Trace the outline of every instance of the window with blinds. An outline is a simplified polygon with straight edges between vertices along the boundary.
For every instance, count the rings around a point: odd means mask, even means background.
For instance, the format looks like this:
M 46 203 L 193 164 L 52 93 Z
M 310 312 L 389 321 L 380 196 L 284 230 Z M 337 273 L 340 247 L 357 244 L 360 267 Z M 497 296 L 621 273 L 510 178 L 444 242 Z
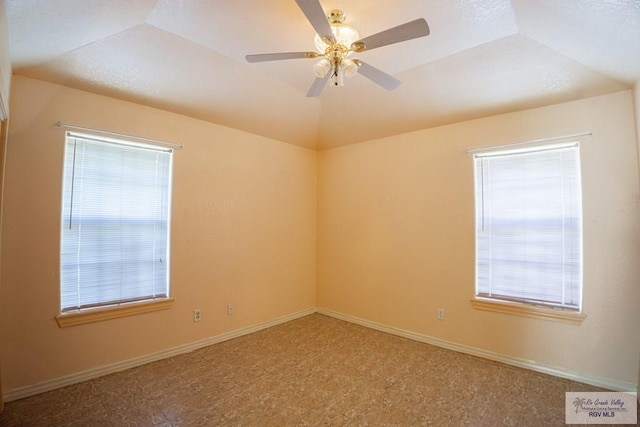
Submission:
M 542 146 L 516 150 L 487 152 L 475 155 L 476 245 L 476 296 L 486 298 L 561 308 L 576 311 L 581 311 L 582 273 L 582 213 L 579 144 L 572 143 Z
M 66 138 L 63 185 L 61 237 L 61 312 L 169 297 L 169 254 L 172 154 L 170 149 L 125 141 L 68 132 Z

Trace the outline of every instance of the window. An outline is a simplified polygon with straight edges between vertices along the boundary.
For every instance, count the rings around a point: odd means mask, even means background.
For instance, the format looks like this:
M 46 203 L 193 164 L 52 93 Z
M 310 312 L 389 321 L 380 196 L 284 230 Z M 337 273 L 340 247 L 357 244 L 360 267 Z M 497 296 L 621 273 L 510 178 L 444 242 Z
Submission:
M 582 268 L 582 227 L 579 147 L 576 142 L 516 150 L 487 152 L 475 155 L 476 240 L 476 297 L 558 308 L 579 312 L 581 308 Z
M 68 132 L 66 139 L 64 168 L 61 235 L 61 312 L 120 305 L 126 303 L 169 297 L 169 249 L 172 151 L 166 148 Z

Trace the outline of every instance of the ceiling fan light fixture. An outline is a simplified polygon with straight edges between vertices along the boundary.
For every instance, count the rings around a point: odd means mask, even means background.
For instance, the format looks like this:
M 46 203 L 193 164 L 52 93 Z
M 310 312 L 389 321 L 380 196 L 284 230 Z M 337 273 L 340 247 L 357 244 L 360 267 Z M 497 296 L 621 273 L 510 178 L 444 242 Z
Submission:
M 344 75 L 343 70 L 338 67 L 334 67 L 334 68 L 330 77 L 330 85 L 334 87 L 340 87 L 344 86 Z
M 345 77 L 350 78 L 354 76 L 358 71 L 358 66 L 353 60 L 349 59 L 344 59 L 341 63 L 342 69 Z
M 330 85 L 334 87 L 339 87 L 344 86 L 344 78 L 350 78 L 354 76 L 358 71 L 359 67 L 357 61 L 352 60 L 348 59 L 344 59 L 339 62 L 335 63 L 331 66 Z
M 332 68 L 332 64 L 330 62 L 327 58 L 323 58 L 315 64 L 313 65 L 313 69 L 314 73 L 317 78 L 324 78 L 331 69 Z

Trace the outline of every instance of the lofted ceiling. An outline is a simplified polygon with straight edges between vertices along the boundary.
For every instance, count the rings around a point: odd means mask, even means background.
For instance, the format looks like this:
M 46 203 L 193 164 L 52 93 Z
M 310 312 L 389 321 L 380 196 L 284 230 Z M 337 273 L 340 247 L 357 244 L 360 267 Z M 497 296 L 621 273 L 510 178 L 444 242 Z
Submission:
M 13 73 L 163 109 L 313 149 L 328 148 L 504 112 L 536 107 L 600 95 L 630 88 L 640 79 L 640 0 L 320 0 L 325 13 L 338 8 L 346 13 L 348 23 L 364 37 L 423 16 L 432 30 L 429 36 L 356 54 L 359 58 L 403 81 L 398 88 L 390 92 L 359 75 L 345 81 L 345 87 L 327 87 L 317 99 L 304 96 L 314 80 L 313 60 L 303 59 L 247 64 L 245 54 L 313 50 L 314 30 L 294 0 L 6 0 L 10 51 Z

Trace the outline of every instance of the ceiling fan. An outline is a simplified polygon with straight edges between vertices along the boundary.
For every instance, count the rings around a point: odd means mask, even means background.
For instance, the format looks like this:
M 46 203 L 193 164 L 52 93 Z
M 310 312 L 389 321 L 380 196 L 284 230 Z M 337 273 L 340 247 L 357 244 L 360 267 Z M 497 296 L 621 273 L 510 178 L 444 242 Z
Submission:
M 351 27 L 344 24 L 345 16 L 341 10 L 333 10 L 327 17 L 318 0 L 296 0 L 296 2 L 311 24 L 316 32 L 315 43 L 316 51 L 270 53 L 246 55 L 246 59 L 249 63 L 303 58 L 314 59 L 321 58 L 313 67 L 316 78 L 306 96 L 311 97 L 318 97 L 330 79 L 332 86 L 342 86 L 344 77 L 351 77 L 357 73 L 361 74 L 387 90 L 394 90 L 401 82 L 392 76 L 358 59 L 350 58 L 351 53 L 358 53 L 384 46 L 429 35 L 430 31 L 427 22 L 423 17 L 369 36 L 364 38 L 359 38 L 358 32 Z

